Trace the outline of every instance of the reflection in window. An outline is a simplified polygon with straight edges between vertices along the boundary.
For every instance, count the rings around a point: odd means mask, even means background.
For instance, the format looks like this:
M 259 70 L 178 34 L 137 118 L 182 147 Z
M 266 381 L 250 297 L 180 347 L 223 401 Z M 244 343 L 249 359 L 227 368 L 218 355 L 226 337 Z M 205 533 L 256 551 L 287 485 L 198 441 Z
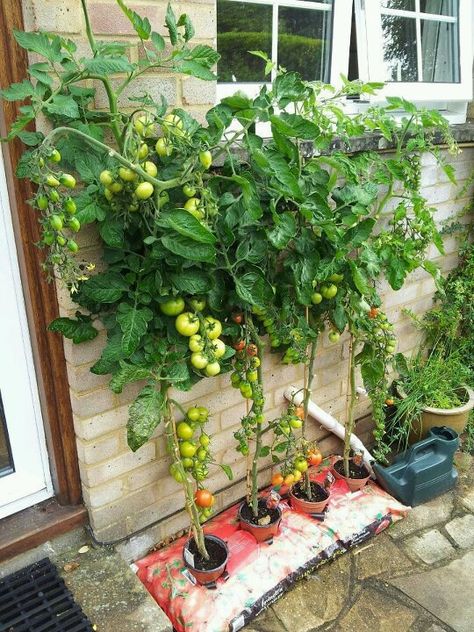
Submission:
M 459 81 L 458 47 L 457 42 L 457 24 L 427 20 L 421 20 L 422 71 L 423 75 L 423 81 L 428 82 L 438 82 L 451 83 Z
M 382 16 L 382 23 L 383 40 L 384 52 L 384 61 L 386 65 L 386 75 L 385 80 L 390 81 L 409 82 L 418 80 L 417 54 L 416 27 L 416 23 L 414 19 L 395 16 Z
M 261 82 L 265 80 L 263 61 L 247 52 L 255 50 L 264 51 L 272 61 L 287 69 L 300 72 L 305 80 L 314 80 L 329 81 L 332 20 L 332 0 L 317 1 L 313 9 L 310 1 L 291 0 L 291 6 L 285 6 L 284 0 L 269 0 L 260 4 L 231 0 L 217 0 L 217 14 L 218 22 L 217 49 L 221 56 L 218 66 L 218 82 Z
M 453 16 L 457 16 L 457 10 L 458 0 L 420 0 L 420 11 L 426 13 L 430 13 L 438 15 Z

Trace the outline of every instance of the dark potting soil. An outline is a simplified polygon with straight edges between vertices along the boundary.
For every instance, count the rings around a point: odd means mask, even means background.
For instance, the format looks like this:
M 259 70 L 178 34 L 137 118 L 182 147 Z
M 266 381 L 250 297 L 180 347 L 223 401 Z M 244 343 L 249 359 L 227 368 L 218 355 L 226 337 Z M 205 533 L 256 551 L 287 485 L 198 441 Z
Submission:
M 207 571 L 214 570 L 219 567 L 225 562 L 227 555 L 225 548 L 219 542 L 205 538 L 206 549 L 210 558 L 207 561 L 199 552 L 197 546 L 194 540 L 190 541 L 188 546 L 189 550 L 194 556 L 194 568 L 198 570 Z
M 310 502 L 319 502 L 323 501 L 327 499 L 329 495 L 327 491 L 320 485 L 314 482 L 310 482 L 311 490 L 312 497 Z M 298 483 L 292 487 L 292 493 L 296 498 L 304 500 L 309 501 L 306 493 L 305 486 L 300 483 Z
M 350 461 L 349 464 L 349 478 L 361 479 L 365 478 L 369 476 L 369 472 L 364 465 L 359 466 Z M 345 476 L 344 467 L 344 463 L 342 459 L 336 462 L 333 467 L 341 476 Z
M 276 509 L 269 509 L 263 499 L 258 502 L 258 516 L 254 518 L 252 507 L 247 504 L 242 505 L 240 515 L 245 521 L 258 526 L 269 526 L 266 524 L 259 524 L 259 520 L 267 516 L 271 517 L 270 518 L 270 522 L 267 524 L 271 524 L 276 523 L 280 516 L 280 512 Z

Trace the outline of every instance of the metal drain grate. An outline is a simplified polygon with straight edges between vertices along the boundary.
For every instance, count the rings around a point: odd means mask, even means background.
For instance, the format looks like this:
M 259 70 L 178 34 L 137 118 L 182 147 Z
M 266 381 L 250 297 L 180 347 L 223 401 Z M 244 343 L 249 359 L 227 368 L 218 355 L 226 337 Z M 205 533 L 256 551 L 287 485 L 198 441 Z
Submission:
M 0 632 L 93 632 L 93 627 L 65 585 L 56 568 L 49 559 L 46 558 L 0 580 Z

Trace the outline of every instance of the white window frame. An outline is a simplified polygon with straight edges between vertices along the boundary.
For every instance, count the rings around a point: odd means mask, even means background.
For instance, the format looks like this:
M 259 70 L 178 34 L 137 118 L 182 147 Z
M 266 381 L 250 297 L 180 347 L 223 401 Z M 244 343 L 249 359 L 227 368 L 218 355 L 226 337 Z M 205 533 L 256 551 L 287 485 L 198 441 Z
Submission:
M 351 22 L 352 0 L 333 0 L 333 6 L 318 2 L 310 2 L 303 0 L 236 0 L 237 1 L 252 4 L 270 5 L 274 7 L 272 17 L 272 61 L 277 62 L 277 55 L 278 39 L 274 36 L 278 31 L 278 7 L 287 7 L 333 12 L 333 20 L 331 50 L 330 55 L 330 83 L 337 86 L 341 84 L 340 74 L 347 75 L 349 56 Z M 244 83 L 240 82 L 217 83 L 217 100 L 234 94 L 238 91 L 242 91 L 250 97 L 255 98 L 264 84 L 270 87 L 270 83 L 260 82 Z M 273 79 L 276 71 L 274 70 L 271 77 Z
M 371 101 L 383 101 L 388 96 L 402 96 L 409 100 L 438 106 L 441 110 L 445 109 L 462 117 L 468 101 L 472 100 L 473 23 L 472 0 L 459 0 L 459 43 L 460 83 L 422 82 L 387 82 Z M 404 17 L 450 22 L 456 21 L 456 18 L 424 13 L 420 12 L 420 0 L 415 0 L 416 11 L 408 11 L 383 8 L 381 0 L 355 0 L 358 44 L 359 76 L 364 81 L 384 82 L 385 76 L 383 53 L 382 14 L 398 15 Z M 418 44 L 418 66 L 421 70 L 420 48 Z M 443 101 L 443 95 L 449 95 L 449 101 Z M 416 39 L 420 39 L 419 27 Z

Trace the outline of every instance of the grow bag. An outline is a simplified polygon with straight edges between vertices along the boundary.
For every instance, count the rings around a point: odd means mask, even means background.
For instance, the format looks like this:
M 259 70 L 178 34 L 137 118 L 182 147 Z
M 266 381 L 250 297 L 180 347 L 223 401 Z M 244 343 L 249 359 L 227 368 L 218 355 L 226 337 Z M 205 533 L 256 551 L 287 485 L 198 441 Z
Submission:
M 207 587 L 197 585 L 182 562 L 182 550 L 186 539 L 182 538 L 165 548 L 151 554 L 136 562 L 137 575 L 167 615 L 177 632 L 236 632 L 279 597 L 300 577 L 334 556 L 380 532 L 405 515 L 408 508 L 401 504 L 372 482 L 360 491 L 351 494 L 344 480 L 338 480 L 331 489 L 330 500 L 323 519 L 317 519 L 291 509 L 286 501 L 281 501 L 282 516 L 280 533 L 271 544 L 264 543 L 258 544 L 251 534 L 238 528 L 238 503 L 206 523 L 205 531 L 224 539 L 229 549 L 229 558 L 225 574 L 214 585 Z M 325 475 L 324 471 L 314 479 L 322 482 Z

